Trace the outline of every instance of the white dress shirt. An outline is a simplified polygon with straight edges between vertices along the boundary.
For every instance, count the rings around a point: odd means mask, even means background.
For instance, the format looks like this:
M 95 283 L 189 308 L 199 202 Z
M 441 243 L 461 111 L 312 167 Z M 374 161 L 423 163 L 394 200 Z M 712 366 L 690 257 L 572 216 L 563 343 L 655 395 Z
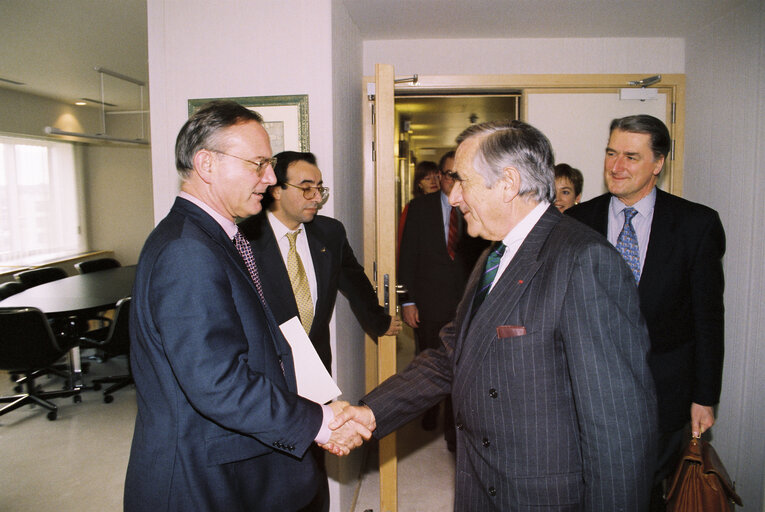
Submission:
M 316 275 L 306 234 L 305 226 L 301 223 L 297 229 L 301 230 L 296 239 L 296 248 L 297 252 L 300 257 L 308 279 L 314 313 L 316 309 L 318 291 Z M 286 234 L 295 230 L 289 230 L 279 219 L 274 216 L 272 212 L 268 211 L 267 217 L 273 231 L 283 259 L 286 268 L 290 244 Z

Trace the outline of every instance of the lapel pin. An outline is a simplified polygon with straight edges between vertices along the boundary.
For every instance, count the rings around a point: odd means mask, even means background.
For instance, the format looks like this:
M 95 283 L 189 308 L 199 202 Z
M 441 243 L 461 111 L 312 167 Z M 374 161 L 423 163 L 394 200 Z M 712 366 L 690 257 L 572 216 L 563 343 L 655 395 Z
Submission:
M 321 253 L 325 253 L 326 251 L 326 247 L 322 247 L 320 251 Z
M 522 284 L 525 282 L 523 280 L 519 280 L 518 283 L 518 284 Z

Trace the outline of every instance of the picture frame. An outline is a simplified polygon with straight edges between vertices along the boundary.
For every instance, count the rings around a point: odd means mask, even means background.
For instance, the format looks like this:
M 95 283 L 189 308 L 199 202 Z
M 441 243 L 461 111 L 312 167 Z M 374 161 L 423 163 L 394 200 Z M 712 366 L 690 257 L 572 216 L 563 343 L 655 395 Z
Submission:
M 288 150 L 306 152 L 310 151 L 308 112 L 308 95 L 284 95 L 280 96 L 264 96 L 188 99 L 189 117 L 203 105 L 211 101 L 220 100 L 230 100 L 259 113 L 263 118 L 263 124 L 270 137 L 273 154 Z

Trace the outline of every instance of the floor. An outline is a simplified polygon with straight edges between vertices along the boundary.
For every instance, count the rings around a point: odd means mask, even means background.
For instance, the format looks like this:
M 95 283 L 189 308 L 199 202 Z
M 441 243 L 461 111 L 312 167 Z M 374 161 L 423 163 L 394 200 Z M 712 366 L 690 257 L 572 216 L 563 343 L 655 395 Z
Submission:
M 0 417 L 0 512 L 27 512 L 31 510 L 54 510 L 58 512 L 118 512 L 122 510 L 123 487 L 136 411 L 134 387 L 117 391 L 113 403 L 105 404 L 100 392 L 87 391 L 82 394 L 82 402 L 76 405 L 71 398 L 61 398 L 54 401 L 59 408 L 57 421 L 48 421 L 44 408 L 28 406 Z M 399 430 L 399 512 L 449 511 L 453 509 L 454 457 L 447 450 L 440 430 L 425 432 L 416 421 Z M 351 512 L 379 511 L 379 481 L 376 452 L 373 446 L 367 452 L 366 468 L 360 478 L 356 505 Z M 125 373 L 126 361 L 120 357 L 101 364 L 92 364 L 87 379 Z M 0 372 L 0 395 L 14 394 L 9 377 L 5 372 Z M 62 379 L 42 377 L 38 382 L 46 389 L 61 389 Z M 402 365 L 412 356 L 405 337 L 399 357 Z

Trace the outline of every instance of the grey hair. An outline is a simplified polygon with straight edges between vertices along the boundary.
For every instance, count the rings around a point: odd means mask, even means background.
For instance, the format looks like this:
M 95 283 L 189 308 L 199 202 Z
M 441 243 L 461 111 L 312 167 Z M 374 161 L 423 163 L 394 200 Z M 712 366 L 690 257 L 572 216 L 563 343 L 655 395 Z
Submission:
M 541 131 L 526 123 L 516 120 L 504 120 L 487 122 L 470 126 L 457 137 L 458 145 L 471 137 L 480 137 L 479 147 L 473 163 L 476 170 L 485 180 L 489 189 L 502 177 L 504 167 L 514 167 L 519 171 L 521 179 L 519 196 L 528 197 L 541 201 L 553 202 L 555 197 L 554 164 L 554 155 L 550 141 Z

